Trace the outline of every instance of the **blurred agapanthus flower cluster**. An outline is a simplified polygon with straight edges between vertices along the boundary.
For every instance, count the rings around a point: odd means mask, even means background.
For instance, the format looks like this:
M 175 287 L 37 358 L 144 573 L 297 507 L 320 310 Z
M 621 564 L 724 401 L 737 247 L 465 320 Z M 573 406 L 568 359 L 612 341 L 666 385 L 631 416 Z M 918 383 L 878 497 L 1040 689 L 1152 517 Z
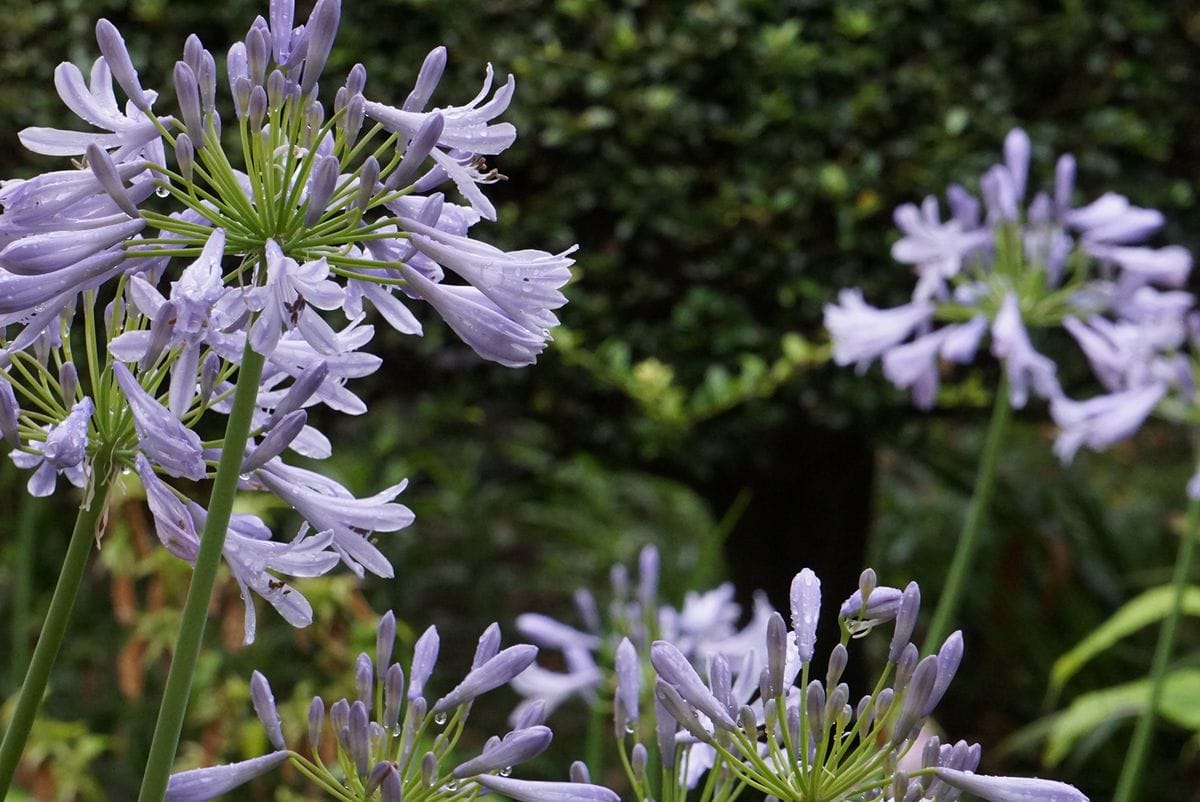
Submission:
M 366 70 L 355 64 L 327 106 L 317 88 L 339 27 L 340 0 L 318 0 L 306 24 L 296 25 L 292 0 L 272 0 L 268 19 L 259 17 L 227 53 L 224 72 L 235 118 L 221 119 L 217 60 L 195 35 L 188 38 L 172 75 L 177 107 L 162 115 L 157 92 L 144 88 L 118 30 L 104 19 L 95 27 L 100 53 L 88 76 L 68 62 L 54 71 L 57 94 L 90 130 L 26 129 L 19 138 L 34 153 L 73 158 L 69 168 L 0 183 L 0 428 L 19 467 L 34 469 L 28 490 L 36 496 L 52 493 L 59 475 L 92 493 L 123 471 L 136 471 L 146 488 L 158 535 L 174 555 L 193 560 L 207 511 L 163 476 L 195 482 L 212 477 L 224 444 L 196 433 L 214 429 L 206 413 L 228 414 L 245 354 L 265 358 L 242 476 L 242 488 L 274 492 L 308 523 L 290 543 L 273 542 L 264 523 L 252 515 L 234 515 L 223 553 L 244 592 L 254 589 L 297 626 L 312 620 L 304 598 L 272 573 L 311 577 L 342 561 L 355 572 L 391 576 L 393 568 L 374 542 L 373 533 L 400 530 L 413 520 L 408 509 L 395 501 L 403 482 L 362 500 L 331 479 L 281 461 L 286 449 L 312 459 L 330 456 L 330 441 L 308 423 L 307 408 L 320 404 L 353 415 L 367 409 L 346 383 L 377 371 L 382 360 L 365 350 L 373 335 L 369 309 L 402 333 L 421 334 L 409 302 L 425 301 L 481 356 L 509 367 L 531 364 L 547 343 L 572 262 L 567 252 L 502 251 L 468 237 L 469 228 L 496 213 L 481 188 L 500 177 L 485 161 L 513 144 L 515 127 L 495 121 L 513 98 L 513 78 L 494 89 L 490 65 L 479 95 L 462 105 L 429 108 L 447 59 L 445 48 L 435 48 L 420 67 L 413 89 L 395 105 L 365 98 Z M 449 184 L 467 203 L 451 203 L 439 190 Z M 253 605 L 247 595 L 247 640 L 254 635 Z M 113 81 L 128 100 L 119 104 Z
M 1003 162 L 990 168 L 979 180 L 982 202 L 957 183 L 948 188 L 949 217 L 943 221 L 937 198 L 928 196 L 919 207 L 908 203 L 896 209 L 895 220 L 903 235 L 891 249 L 894 259 L 915 269 L 918 279 L 910 303 L 886 310 L 869 306 L 858 289 L 845 289 L 825 310 L 825 324 L 832 336 L 835 362 L 863 369 L 880 358 L 885 376 L 897 387 L 910 390 L 916 406 L 929 409 L 936 401 L 941 361 L 960 364 L 973 362 L 985 333 L 991 332 L 991 353 L 1003 363 L 1013 406 L 1023 407 L 1032 393 L 1051 402 L 1056 419 L 1065 430 L 1057 448 L 1066 456 L 1083 444 L 1101 446 L 1119 437 L 1113 415 L 1128 420 L 1152 403 L 1150 386 L 1160 387 L 1174 375 L 1175 364 L 1145 364 L 1144 354 L 1178 347 L 1184 339 L 1183 315 L 1192 298 L 1181 291 L 1191 267 L 1191 254 L 1181 246 L 1151 247 L 1145 244 L 1165 222 L 1160 212 L 1135 206 L 1126 197 L 1110 192 L 1083 206 L 1074 204 L 1075 160 L 1068 154 L 1057 159 L 1053 191 L 1030 193 L 1027 187 L 1032 144 L 1024 131 L 1016 128 L 1005 137 Z M 1069 330 L 1095 364 L 1105 362 L 1102 381 L 1121 394 L 1083 408 L 1064 399 L 1054 362 L 1036 350 L 1027 330 L 1057 328 Z
M 638 799 L 681 799 L 704 778 L 703 799 L 728 802 L 749 786 L 767 795 L 767 799 L 807 802 L 883 799 L 895 802 L 954 801 L 963 790 L 989 802 L 1086 802 L 1086 797 L 1072 786 L 1051 780 L 977 775 L 981 747 L 962 741 L 944 744 L 936 737 L 922 737 L 923 726 L 949 686 L 964 652 L 961 632 L 950 635 L 936 654 L 921 659 L 912 638 L 921 598 L 916 582 L 903 589 L 876 586 L 875 572 L 864 571 L 858 589 L 839 608 L 840 642 L 832 648 L 824 675 L 812 676 L 821 594 L 820 580 L 807 568 L 795 576 L 790 589 L 790 626 L 777 611 L 770 614 L 765 634 L 738 665 L 721 652 L 713 654 L 702 674 L 674 644 L 664 639 L 651 644 L 654 704 L 642 714 L 638 703 L 643 679 L 632 646 L 624 642 L 625 659 L 619 653 L 614 708 L 622 756 Z M 851 691 L 841 678 L 848 661 L 848 642 L 887 622 L 894 622 L 886 666 L 872 691 L 852 703 Z M 652 711 L 657 757 L 675 785 L 656 792 L 647 767 L 652 755 L 639 737 L 639 721 Z M 757 654 L 766 664 L 753 672 Z
M 534 664 L 513 680 L 512 687 L 527 699 L 514 713 L 514 721 L 529 706 L 544 705 L 548 714 L 575 695 L 592 704 L 610 692 L 625 649 L 637 647 L 644 655 L 651 641 L 660 638 L 672 641 L 695 665 L 704 665 L 713 654 L 722 653 L 739 663 L 746 654 L 752 654 L 766 631 L 766 623 L 773 609 L 761 593 L 756 597 L 751 621 L 739 630 L 742 608 L 734 599 L 734 585 L 728 582 L 705 592 L 688 592 L 680 608 L 658 602 L 659 552 L 649 545 L 639 553 L 637 583 L 632 585 L 628 570 L 618 563 L 610 573 L 612 598 L 603 610 L 589 589 L 577 589 L 574 600 L 584 628 L 580 629 L 538 613 L 526 613 L 518 616 L 515 623 L 520 634 L 542 648 L 561 651 L 565 670 L 557 671 Z
M 275 752 L 237 763 L 179 772 L 170 778 L 166 802 L 205 802 L 262 775 L 289 759 L 303 775 L 339 801 L 379 799 L 383 802 L 454 800 L 464 802 L 492 791 L 519 802 L 619 802 L 615 792 L 582 779 L 576 782 L 521 780 L 510 776 L 514 767 L 541 754 L 551 743 L 552 731 L 543 724 L 544 707 L 527 708 L 508 734 L 491 737 L 474 757 L 462 759 L 460 742 L 474 699 L 506 684 L 534 661 L 538 648 L 523 643 L 500 650 L 501 634 L 495 623 L 481 635 L 470 670 L 454 688 L 430 703 L 426 690 L 437 663 L 440 638 L 432 626 L 417 641 L 407 677 L 400 663 L 391 661 L 396 635 L 395 618 L 390 611 L 381 618 L 376 637 L 376 656 L 360 653 L 355 666 L 356 700 L 340 699 L 328 705 L 321 697 L 313 698 L 307 722 L 308 752 L 288 748 L 269 684 L 261 673 L 255 672 L 251 681 L 251 700 Z M 321 753 L 326 731 L 331 728 L 337 752 L 328 763 Z

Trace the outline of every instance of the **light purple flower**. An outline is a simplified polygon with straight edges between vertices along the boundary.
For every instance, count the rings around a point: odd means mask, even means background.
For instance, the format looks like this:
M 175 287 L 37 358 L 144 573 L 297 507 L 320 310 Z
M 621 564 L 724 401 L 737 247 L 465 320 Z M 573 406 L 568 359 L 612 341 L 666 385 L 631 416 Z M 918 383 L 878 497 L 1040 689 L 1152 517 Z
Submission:
M 861 373 L 873 361 L 908 338 L 918 326 L 931 320 L 934 307 L 927 301 L 917 301 L 890 309 L 879 309 L 866 304 L 860 289 L 845 289 L 839 292 L 837 304 L 827 304 L 824 309 L 824 324 L 833 339 L 833 360 L 839 365 L 855 364 Z
M 1011 402 L 1018 409 L 1025 407 L 1031 389 L 1039 396 L 1046 399 L 1055 399 L 1061 392 L 1056 376 L 1056 367 L 1051 360 L 1034 350 L 1021 319 L 1018 300 L 1016 294 L 1009 294 L 1005 299 L 992 325 L 992 353 L 1003 362 L 1010 385 L 1009 393 Z
M 197 480 L 204 478 L 207 473 L 199 436 L 193 431 L 185 427 L 179 419 L 147 392 L 122 363 L 118 362 L 112 364 L 113 374 L 128 404 L 131 411 L 140 449 L 157 465 L 173 476 Z
M 477 289 L 469 286 L 452 286 L 433 282 L 417 271 L 402 264 L 399 268 L 413 293 L 430 304 L 463 341 L 482 357 L 508 367 L 518 367 L 533 364 L 550 339 L 549 331 L 533 331 L 515 320 Z
M 403 225 L 410 232 L 412 244 L 422 253 L 462 277 L 521 325 L 534 332 L 552 328 L 559 323 L 552 311 L 566 304 L 566 298 L 559 290 L 571 277 L 569 267 L 574 261 L 567 257 L 576 247 L 556 255 L 542 251 L 528 250 L 505 252 L 485 243 L 448 233 L 413 220 L 402 220 Z
M 347 566 L 361 578 L 364 568 L 379 576 L 389 578 L 394 574 L 391 564 L 383 554 L 369 539 L 374 531 L 389 532 L 396 531 L 412 524 L 413 514 L 406 506 L 391 501 L 406 487 L 406 480 L 370 497 L 359 500 L 339 484 L 316 473 L 284 464 L 275 459 L 255 473 L 256 478 L 269 490 L 293 507 L 315 531 L 331 533 L 333 546 Z
M 16 450 L 9 455 L 20 469 L 37 469 L 27 484 L 28 493 L 36 497 L 50 496 L 55 490 L 58 474 L 62 474 L 76 487 L 84 487 L 87 475 L 84 462 L 87 458 L 88 432 L 89 422 L 94 411 L 94 404 L 89 396 L 74 404 L 64 420 L 47 428 L 44 442 L 32 441 L 28 446 L 39 453 L 32 453 Z
M 945 768 L 935 768 L 934 773 L 937 778 L 959 790 L 968 792 L 987 802 L 1088 802 L 1088 798 L 1075 787 L 1057 781 L 1033 778 L 1002 777 L 982 775 Z
M 325 333 L 329 328 L 313 309 L 331 310 L 341 307 L 344 299 L 343 289 L 329 279 L 329 268 L 324 259 L 306 262 L 302 265 L 285 255 L 273 240 L 268 240 L 266 247 L 267 284 L 257 290 L 251 308 L 262 311 L 250 329 L 250 340 L 253 348 L 261 354 L 269 355 L 277 345 L 281 334 L 286 329 L 293 328 L 298 330 L 303 338 L 318 351 L 323 350 L 329 338 Z
M 302 594 L 270 573 L 274 571 L 297 577 L 313 577 L 326 573 L 338 563 L 338 555 L 328 550 L 333 536 L 328 532 L 307 536 L 302 533 L 289 543 L 270 541 L 270 530 L 254 515 L 236 514 L 231 518 L 222 553 L 242 591 L 245 608 L 245 642 L 252 642 L 256 632 L 256 619 L 253 602 L 247 591 L 253 590 L 273 606 L 288 623 L 301 629 L 312 622 L 312 608 Z M 198 504 L 184 500 L 159 479 L 149 461 L 139 453 L 135 466 L 144 487 L 158 537 L 171 554 L 193 563 L 199 551 L 200 536 L 207 514 Z
M 1135 432 L 1166 394 L 1168 387 L 1165 383 L 1153 383 L 1145 386 L 1100 396 L 1081 402 L 1062 397 L 1055 399 L 1051 405 L 1051 415 L 1062 431 L 1055 442 L 1054 451 L 1065 462 L 1069 462 L 1082 445 L 1094 450 L 1102 450 Z
M 913 296 L 914 303 L 945 295 L 945 282 L 959 273 L 966 258 L 990 242 L 991 234 L 985 230 L 964 231 L 962 223 L 957 219 L 941 222 L 937 199 L 931 196 L 926 198 L 919 209 L 912 203 L 902 205 L 895 210 L 894 221 L 904 236 L 893 245 L 891 253 L 896 262 L 914 265 L 917 269 L 919 277 Z

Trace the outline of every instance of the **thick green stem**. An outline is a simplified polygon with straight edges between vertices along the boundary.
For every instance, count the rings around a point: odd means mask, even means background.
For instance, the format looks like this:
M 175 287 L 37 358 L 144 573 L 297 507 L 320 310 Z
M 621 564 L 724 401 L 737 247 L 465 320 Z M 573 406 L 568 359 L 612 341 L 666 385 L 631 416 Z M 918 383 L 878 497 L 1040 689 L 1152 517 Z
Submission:
M 982 526 L 994 486 L 1001 448 L 1011 416 L 1008 382 L 1003 378 L 998 384 L 992 412 L 973 492 L 963 526 L 946 580 L 926 636 L 924 654 L 934 653 L 945 638 L 957 613 L 963 591 L 978 547 Z
M 1113 800 L 1117 802 L 1131 802 L 1135 797 L 1140 777 L 1153 737 L 1157 712 L 1161 704 L 1167 671 L 1173 649 L 1177 626 L 1180 618 L 1197 540 L 1200 539 L 1200 499 L 1193 499 L 1189 505 L 1187 525 L 1179 546 L 1172 579 L 1173 596 L 1171 609 L 1162 623 L 1150 671 L 1151 680 L 1147 704 L 1139 715 Z
M 99 517 L 106 503 L 107 479 L 97 476 L 90 506 L 79 510 L 60 574 L 32 658 L 19 694 L 12 720 L 0 746 L 0 800 L 6 797 L 44 693 L 50 673 L 61 646 L 75 599 L 83 577 Z
M 12 567 L 13 571 L 11 649 L 10 659 L 12 688 L 18 688 L 28 667 L 28 637 L 33 591 L 34 537 L 41 506 L 33 497 L 26 497 L 21 503 L 17 528 L 16 556 Z
M 146 770 L 138 798 L 139 802 L 159 802 L 163 800 L 179 740 L 225 538 L 231 516 L 264 362 L 263 357 L 253 351 L 247 342 L 239 370 L 232 408 L 228 419 L 223 450 L 213 485 L 207 517 L 183 613 L 179 632 L 150 749 Z

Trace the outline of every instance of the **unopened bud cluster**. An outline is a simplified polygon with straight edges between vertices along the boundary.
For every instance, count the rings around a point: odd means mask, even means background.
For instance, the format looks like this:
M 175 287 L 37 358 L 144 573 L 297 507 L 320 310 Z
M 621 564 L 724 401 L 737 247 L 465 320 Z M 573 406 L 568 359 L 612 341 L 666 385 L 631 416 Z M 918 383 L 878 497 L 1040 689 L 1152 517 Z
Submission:
M 735 664 L 718 652 L 709 659 L 704 677 L 673 643 L 659 639 L 649 649 L 654 672 L 652 709 L 656 748 L 652 752 L 637 736 L 641 677 L 632 645 L 626 640 L 618 654 L 614 707 L 616 731 L 633 791 L 642 799 L 681 800 L 702 783 L 704 799 L 731 800 L 749 786 L 773 799 L 791 802 L 839 802 L 847 799 L 952 802 L 964 789 L 990 802 L 1081 802 L 1086 798 L 1070 785 L 1049 781 L 976 775 L 981 747 L 964 741 L 942 744 L 936 737 L 922 738 L 924 725 L 949 686 L 964 653 L 961 633 L 951 634 L 936 653 L 921 659 L 912 639 L 921 601 L 916 583 L 901 589 L 876 587 L 874 572 L 865 571 L 858 590 L 839 609 L 841 641 L 833 647 L 823 673 L 813 665 L 821 590 L 818 578 L 806 568 L 791 582 L 791 620 L 772 612 L 761 644 Z M 894 626 L 884 670 L 872 691 L 855 699 L 843 679 L 851 639 L 889 621 Z M 662 764 L 664 781 L 658 787 L 647 767 L 653 756 Z
M 480 637 L 470 671 L 449 692 L 428 702 L 427 685 L 436 667 L 440 643 L 436 628 L 431 627 L 417 640 L 407 676 L 400 663 L 391 661 L 397 627 L 390 611 L 381 618 L 377 633 L 375 658 L 362 652 L 355 663 L 356 697 L 327 703 L 320 696 L 312 700 L 307 724 L 308 754 L 287 746 L 269 683 L 258 671 L 251 679 L 251 701 L 275 751 L 265 756 L 233 764 L 186 771 L 172 776 L 166 797 L 171 802 L 202 802 L 224 793 L 290 760 L 302 774 L 337 800 L 409 800 L 469 800 L 490 790 L 521 802 L 618 802 L 614 792 L 587 782 L 586 772 L 574 782 L 529 781 L 510 777 L 513 767 L 540 755 L 551 743 L 552 732 L 543 722 L 544 707 L 528 708 L 507 734 L 490 738 L 475 756 L 463 759 L 460 742 L 474 699 L 507 684 L 534 661 L 538 648 L 524 643 L 500 649 L 500 628 L 493 623 Z M 330 729 L 336 746 L 332 757 L 322 758 L 322 745 Z

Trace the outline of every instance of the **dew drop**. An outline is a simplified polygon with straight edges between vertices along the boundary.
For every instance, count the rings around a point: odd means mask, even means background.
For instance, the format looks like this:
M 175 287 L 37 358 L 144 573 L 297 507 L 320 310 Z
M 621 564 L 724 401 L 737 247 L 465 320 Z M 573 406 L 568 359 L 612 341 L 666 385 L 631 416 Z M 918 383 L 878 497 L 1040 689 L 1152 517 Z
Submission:
M 512 770 L 513 770 L 511 766 L 506 766 L 499 770 L 498 774 L 502 777 L 508 777 L 512 774 Z
M 455 779 L 449 779 L 445 785 L 445 788 L 449 791 L 453 792 L 458 790 L 459 782 Z
M 398 723 L 392 728 L 391 733 L 392 737 L 396 737 L 397 738 L 401 736 L 402 732 L 402 728 Z
M 160 198 L 166 198 L 170 194 L 166 186 L 160 185 L 155 189 L 155 195 Z
M 434 723 L 439 726 L 443 726 L 447 723 L 448 717 L 445 712 L 439 712 L 434 717 Z
M 124 466 L 121 470 L 121 475 L 126 476 L 132 474 L 132 469 L 128 466 Z
M 631 734 L 635 733 L 636 729 L 630 721 L 625 724 L 625 731 L 627 734 Z

